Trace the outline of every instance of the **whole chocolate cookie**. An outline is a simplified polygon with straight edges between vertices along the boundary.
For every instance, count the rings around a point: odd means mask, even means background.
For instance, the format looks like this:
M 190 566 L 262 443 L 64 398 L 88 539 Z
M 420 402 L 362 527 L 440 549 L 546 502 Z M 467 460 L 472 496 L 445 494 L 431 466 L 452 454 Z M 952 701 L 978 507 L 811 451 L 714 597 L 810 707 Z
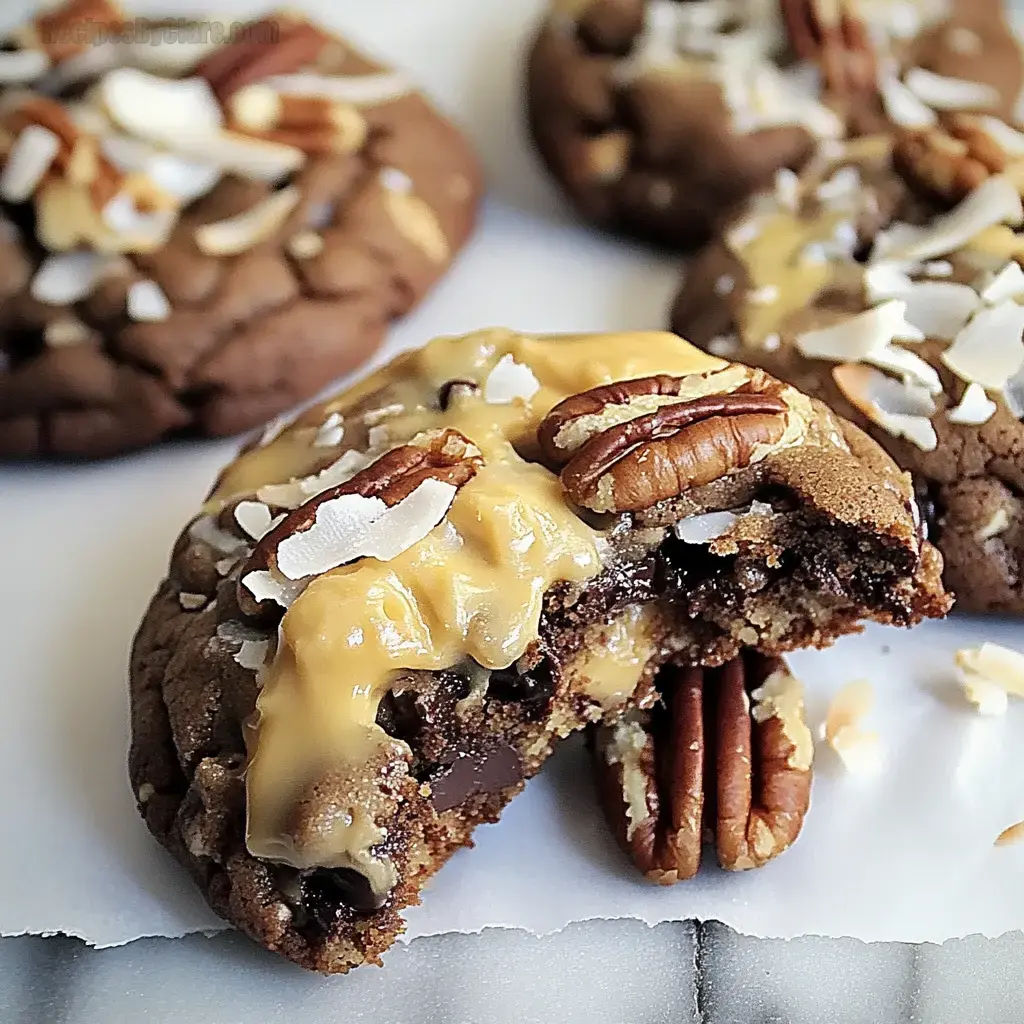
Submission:
M 0 457 L 103 456 L 182 434 L 231 434 L 264 422 L 363 361 L 380 343 L 391 320 L 412 308 L 441 276 L 473 227 L 480 187 L 477 163 L 463 138 L 403 77 L 358 54 L 348 43 L 294 14 L 279 14 L 236 27 L 229 39 L 205 22 L 131 20 L 109 0 L 69 0 L 13 32 L 0 56 L 0 371 Z
M 751 209 L 702 252 L 688 271 L 671 315 L 673 327 L 710 351 L 754 363 L 822 400 L 869 431 L 914 478 L 931 537 L 945 554 L 946 582 L 964 610 L 1024 614 L 1024 288 L 1021 190 L 1024 134 L 988 115 L 944 114 L 936 126 L 880 141 L 873 162 L 852 149 L 752 203 Z
M 702 243 L 720 221 L 755 190 L 769 183 L 776 168 L 801 166 L 820 138 L 836 138 L 845 131 L 841 119 L 816 101 L 796 77 L 776 65 L 784 50 L 783 24 L 776 4 L 717 0 L 557 0 L 539 31 L 530 56 L 527 80 L 529 124 L 540 155 L 581 215 L 603 227 L 687 249 Z
M 136 638 L 131 663 L 132 722 L 131 779 L 148 827 L 189 869 L 214 909 L 264 945 L 309 968 L 334 973 L 377 959 L 403 928 L 400 913 L 480 822 L 492 821 L 565 734 L 655 702 L 654 674 L 664 663 L 718 665 L 753 647 L 767 654 L 829 642 L 868 619 L 904 625 L 946 612 L 940 557 L 922 536 L 909 480 L 865 434 L 761 371 L 715 359 L 670 334 L 528 337 L 492 330 L 432 341 L 250 449 L 223 473 L 201 514 L 187 527 Z

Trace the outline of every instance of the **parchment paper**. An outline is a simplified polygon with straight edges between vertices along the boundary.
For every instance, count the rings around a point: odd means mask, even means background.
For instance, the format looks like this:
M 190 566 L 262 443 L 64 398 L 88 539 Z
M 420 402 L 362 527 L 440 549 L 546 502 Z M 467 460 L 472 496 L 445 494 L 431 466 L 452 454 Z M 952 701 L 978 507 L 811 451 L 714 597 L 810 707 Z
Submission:
M 992 841 L 1005 826 L 1024 818 L 1024 705 L 995 720 L 978 719 L 958 695 L 951 674 L 951 651 L 987 639 L 1024 647 L 1024 625 L 962 618 L 904 633 L 876 628 L 825 653 L 797 655 L 793 662 L 808 683 L 811 718 L 821 720 L 831 692 L 856 676 L 874 681 L 880 703 L 870 724 L 881 733 L 886 767 L 871 779 L 845 775 L 826 749 L 820 758 L 811 814 L 801 842 L 762 871 L 733 876 L 707 869 L 696 881 L 667 891 L 636 879 L 608 836 L 594 806 L 583 750 L 569 742 L 498 824 L 479 830 L 477 850 L 458 854 L 437 878 L 422 906 L 409 912 L 409 936 L 510 925 L 544 933 L 584 918 L 635 916 L 650 922 L 686 917 L 717 918 L 743 931 L 776 937 L 812 933 L 920 941 L 1024 927 L 1024 844 L 996 849 Z M 127 712 L 125 675 L 128 644 L 177 533 L 236 444 L 220 442 L 166 448 L 95 466 L 0 468 L 0 810 L 0 934 L 67 932 L 104 947 L 147 935 L 175 936 L 222 926 L 138 820 L 126 778 Z M 491 173 L 493 189 L 477 239 L 436 294 L 394 333 L 377 360 L 434 336 L 496 323 L 536 331 L 661 327 L 676 278 L 674 262 L 573 225 L 533 164 L 519 124 L 520 51 L 540 1 L 388 0 L 338 6 L 323 2 L 321 15 L 410 69 L 472 130 Z

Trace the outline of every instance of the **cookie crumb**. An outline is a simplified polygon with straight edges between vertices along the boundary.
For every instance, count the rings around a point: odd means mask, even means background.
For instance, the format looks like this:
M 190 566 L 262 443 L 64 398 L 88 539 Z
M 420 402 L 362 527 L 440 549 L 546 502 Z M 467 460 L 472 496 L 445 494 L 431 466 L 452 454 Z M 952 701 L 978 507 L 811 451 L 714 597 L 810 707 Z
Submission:
M 155 787 L 151 784 L 147 782 L 141 785 L 138 790 L 137 795 L 138 802 L 141 804 L 147 803 L 155 794 Z
M 201 609 L 207 604 L 208 600 L 207 596 L 203 594 L 183 591 L 178 594 L 179 605 L 185 610 L 189 611 L 193 611 Z

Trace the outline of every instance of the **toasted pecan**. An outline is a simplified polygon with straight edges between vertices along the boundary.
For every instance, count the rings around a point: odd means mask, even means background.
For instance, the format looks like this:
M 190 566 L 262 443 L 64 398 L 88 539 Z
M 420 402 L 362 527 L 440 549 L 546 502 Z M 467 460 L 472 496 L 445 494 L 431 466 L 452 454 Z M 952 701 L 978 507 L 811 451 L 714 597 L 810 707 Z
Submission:
M 809 806 L 811 777 L 809 742 L 801 701 L 794 699 L 782 713 L 760 689 L 770 680 L 793 680 L 782 661 L 747 653 L 718 670 L 666 667 L 658 678 L 663 702 L 650 712 L 636 713 L 631 720 L 597 729 L 592 752 L 595 777 L 606 818 L 620 845 L 649 880 L 666 885 L 693 877 L 698 870 L 705 836 L 712 836 L 720 865 L 728 871 L 759 867 L 788 848 L 798 836 Z M 751 708 L 751 695 L 764 698 Z

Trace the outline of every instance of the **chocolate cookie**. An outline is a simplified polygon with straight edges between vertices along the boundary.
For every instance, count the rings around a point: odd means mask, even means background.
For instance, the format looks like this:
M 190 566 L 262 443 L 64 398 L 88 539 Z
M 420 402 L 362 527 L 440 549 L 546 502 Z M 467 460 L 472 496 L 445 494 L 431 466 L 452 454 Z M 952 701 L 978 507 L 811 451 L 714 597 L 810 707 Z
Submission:
M 962 114 L 945 115 L 936 128 L 901 134 L 895 141 L 897 172 L 886 157 L 869 169 L 850 156 L 819 166 L 773 195 L 766 195 L 695 259 L 670 317 L 675 328 L 708 350 L 754 363 L 824 401 L 871 433 L 914 478 L 930 535 L 946 556 L 946 582 L 964 610 L 1024 613 L 1024 291 L 1024 240 L 1014 229 L 1022 224 L 1020 154 L 1024 152 L 1024 135 L 993 117 Z
M 225 25 L 129 20 L 110 0 L 70 0 L 15 31 L 0 55 L 0 206 L 0 457 L 103 456 L 182 434 L 231 434 L 264 422 L 363 361 L 379 344 L 391 320 L 411 309 L 440 277 L 472 229 L 480 188 L 476 161 L 460 134 L 404 78 L 357 53 L 348 43 L 294 14 L 281 14 L 243 25 L 218 46 Z
M 528 337 L 493 330 L 439 340 L 408 354 L 245 453 L 223 473 L 202 512 L 183 533 L 136 639 L 131 662 L 133 737 L 129 772 L 150 830 L 188 867 L 214 909 L 268 947 L 309 968 L 335 973 L 379 958 L 402 928 L 400 913 L 479 822 L 492 821 L 563 735 L 655 701 L 654 674 L 664 663 L 717 665 L 752 647 L 768 654 L 808 645 L 825 646 L 866 619 L 906 625 L 947 611 L 939 555 L 921 536 L 910 482 L 866 435 L 765 373 L 710 357 L 670 334 Z
M 609 229 L 688 249 L 701 243 L 721 220 L 755 190 L 769 183 L 777 168 L 801 166 L 821 138 L 838 138 L 845 130 L 841 119 L 811 98 L 793 76 L 775 64 L 785 47 L 777 5 L 705 0 L 561 0 L 554 5 L 534 42 L 528 69 L 528 111 L 531 130 L 542 159 L 583 217 Z

